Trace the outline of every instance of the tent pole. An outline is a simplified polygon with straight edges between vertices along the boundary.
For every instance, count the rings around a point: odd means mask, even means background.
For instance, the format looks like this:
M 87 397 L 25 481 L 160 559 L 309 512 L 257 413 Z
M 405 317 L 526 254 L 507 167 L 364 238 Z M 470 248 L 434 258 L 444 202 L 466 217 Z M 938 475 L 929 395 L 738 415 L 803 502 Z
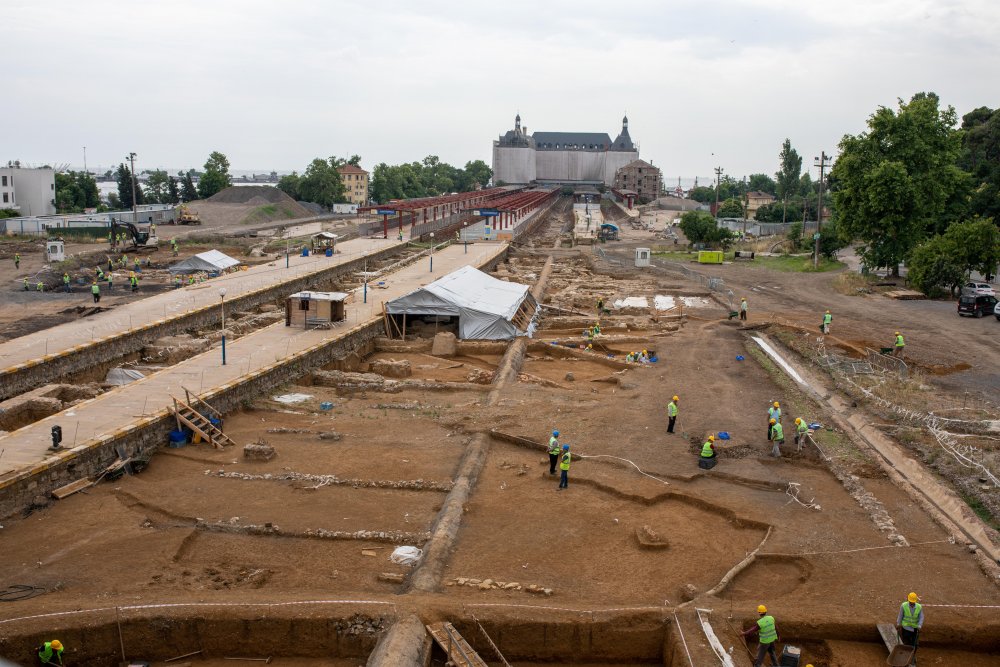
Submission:
M 406 314 L 404 311 L 403 316 L 403 321 L 401 335 L 403 341 L 405 342 L 406 319 Z

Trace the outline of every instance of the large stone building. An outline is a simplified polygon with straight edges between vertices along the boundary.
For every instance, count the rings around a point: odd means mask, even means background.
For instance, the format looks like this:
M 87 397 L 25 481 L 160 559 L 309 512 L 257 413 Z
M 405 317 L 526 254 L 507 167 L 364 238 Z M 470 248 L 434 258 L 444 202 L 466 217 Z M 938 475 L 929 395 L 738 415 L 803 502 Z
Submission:
M 548 184 L 579 184 L 612 186 L 617 171 L 638 158 L 638 151 L 629 134 L 627 117 L 623 118 L 622 130 L 613 142 L 608 133 L 572 132 L 539 132 L 529 135 L 526 127 L 522 128 L 519 113 L 515 119 L 515 127 L 493 142 L 493 184 L 525 184 L 533 182 Z
M 55 172 L 50 168 L 23 168 L 9 164 L 7 167 L 0 167 L 0 209 L 9 209 L 17 211 L 22 216 L 54 215 L 56 211 L 55 202 L 54 177 Z
M 660 170 L 651 164 L 643 160 L 635 160 L 619 169 L 615 176 L 613 187 L 620 191 L 629 190 L 634 191 L 640 201 L 650 201 L 656 198 L 661 194 L 662 178 Z
M 341 179 L 345 187 L 345 193 L 348 200 L 351 204 L 363 205 L 368 202 L 369 175 L 367 171 L 351 164 L 347 164 L 338 168 Z

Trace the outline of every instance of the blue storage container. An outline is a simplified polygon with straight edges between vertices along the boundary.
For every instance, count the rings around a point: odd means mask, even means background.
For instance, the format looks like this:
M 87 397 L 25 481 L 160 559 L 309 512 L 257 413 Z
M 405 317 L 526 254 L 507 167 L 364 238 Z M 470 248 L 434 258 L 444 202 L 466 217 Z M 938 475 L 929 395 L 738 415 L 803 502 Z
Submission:
M 332 257 L 333 255 L 333 249 L 331 248 L 327 248 L 325 251 L 325 256 L 328 257 Z
M 169 433 L 168 440 L 168 447 L 173 448 L 179 448 L 184 447 L 187 443 L 188 437 L 186 432 L 182 430 L 174 430 Z
M 309 256 L 309 250 L 307 247 L 303 247 L 301 254 L 302 257 L 306 257 Z

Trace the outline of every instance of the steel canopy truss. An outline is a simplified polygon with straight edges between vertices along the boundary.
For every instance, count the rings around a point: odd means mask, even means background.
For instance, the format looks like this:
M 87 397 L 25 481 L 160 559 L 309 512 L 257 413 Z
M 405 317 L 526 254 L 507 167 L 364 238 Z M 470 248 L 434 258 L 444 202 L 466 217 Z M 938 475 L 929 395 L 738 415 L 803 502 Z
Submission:
M 512 227 L 514 223 L 525 215 L 558 195 L 559 190 L 555 188 L 550 189 L 522 191 L 508 194 L 476 207 L 465 208 L 464 211 L 471 212 L 475 215 L 479 212 L 489 211 L 488 216 L 498 218 L 497 229 Z
M 436 221 L 439 215 L 443 219 L 470 206 L 486 206 L 488 201 L 502 197 L 512 192 L 511 187 L 495 187 L 481 190 L 438 196 L 391 201 L 381 205 L 359 207 L 359 212 L 372 211 L 383 216 L 383 236 L 388 239 L 389 216 L 395 214 L 394 223 L 398 223 L 398 230 L 402 233 L 405 213 L 408 217 L 412 229 L 417 224 L 418 212 L 422 212 L 422 222 Z

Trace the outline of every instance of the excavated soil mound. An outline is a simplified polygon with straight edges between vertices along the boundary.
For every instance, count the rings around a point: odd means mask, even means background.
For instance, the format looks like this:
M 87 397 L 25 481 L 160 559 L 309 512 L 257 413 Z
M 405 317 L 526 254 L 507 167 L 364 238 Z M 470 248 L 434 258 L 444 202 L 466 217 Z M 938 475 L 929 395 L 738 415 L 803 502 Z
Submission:
M 217 203 L 234 203 L 258 205 L 269 203 L 275 204 L 279 203 L 292 204 L 297 203 L 278 188 L 271 186 L 232 186 L 222 190 L 206 200 Z

